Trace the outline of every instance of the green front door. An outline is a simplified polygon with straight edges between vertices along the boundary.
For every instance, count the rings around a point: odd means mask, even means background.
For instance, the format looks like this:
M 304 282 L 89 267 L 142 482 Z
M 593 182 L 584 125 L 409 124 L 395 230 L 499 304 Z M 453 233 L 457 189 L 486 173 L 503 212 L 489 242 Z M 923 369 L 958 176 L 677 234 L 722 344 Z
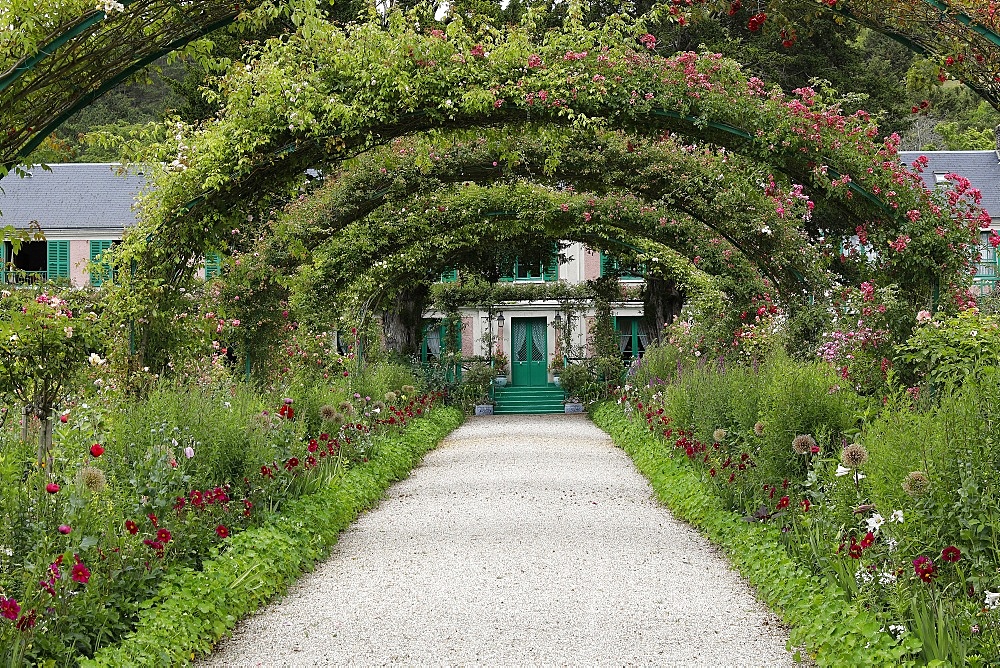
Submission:
M 544 386 L 548 383 L 547 364 L 547 330 L 545 318 L 512 318 L 511 343 L 511 385 L 530 386 Z

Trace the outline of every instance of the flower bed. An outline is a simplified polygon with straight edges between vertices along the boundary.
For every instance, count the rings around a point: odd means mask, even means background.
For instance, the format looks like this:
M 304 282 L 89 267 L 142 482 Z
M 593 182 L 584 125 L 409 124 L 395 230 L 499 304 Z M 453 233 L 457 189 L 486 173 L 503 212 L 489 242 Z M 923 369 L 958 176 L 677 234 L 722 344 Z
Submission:
M 647 388 L 624 387 L 617 405 L 602 405 L 594 417 L 633 458 L 667 505 L 723 546 L 764 599 L 793 626 L 792 644 L 804 646 L 821 665 L 933 664 L 992 665 L 1000 661 L 1000 570 L 1000 492 L 996 426 L 987 413 L 995 403 L 1000 370 L 985 369 L 967 378 L 963 388 L 940 393 L 935 404 L 918 404 L 902 386 L 880 400 L 840 389 L 837 370 L 821 363 L 798 363 L 778 355 L 757 367 L 686 361 L 672 364 L 670 382 L 650 378 Z M 644 372 L 653 374 L 658 363 L 654 353 Z
M 234 546 L 272 546 L 279 551 L 255 578 L 244 574 L 262 595 L 282 588 L 289 578 L 314 560 L 341 527 L 378 496 L 389 478 L 414 462 L 409 450 L 421 453 L 441 436 L 415 424 L 441 403 L 441 393 L 419 393 L 408 371 L 387 365 L 337 383 L 310 382 L 282 389 L 293 397 L 269 396 L 241 385 L 164 387 L 137 401 L 104 394 L 71 406 L 57 419 L 50 457 L 32 465 L 34 448 L 0 429 L 0 659 L 6 663 L 37 662 L 72 663 L 136 635 L 137 624 L 148 624 L 152 601 L 187 578 L 210 583 Z M 197 649 L 206 649 L 206 627 L 220 634 L 219 619 L 232 623 L 233 610 L 246 610 L 214 598 L 219 617 L 200 630 L 172 628 L 179 640 L 198 638 Z M 324 526 L 303 544 L 287 534 L 286 517 L 310 518 Z M 211 597 L 202 591 L 194 608 L 206 608 Z M 446 410 L 433 424 L 454 424 Z M 311 509 L 318 497 L 337 506 Z M 231 558 L 243 564 L 240 551 Z M 247 530 L 257 539 L 242 538 Z
M 425 453 L 462 422 L 462 414 L 454 408 L 440 408 L 411 424 L 402 434 L 377 437 L 379 456 L 346 472 L 339 480 L 319 491 L 288 503 L 281 515 L 268 525 L 246 531 L 229 540 L 225 552 L 205 563 L 201 571 L 186 568 L 170 574 L 154 598 L 144 603 L 137 630 L 119 645 L 102 650 L 91 660 L 82 661 L 81 666 L 168 665 L 188 662 L 198 652 L 207 652 L 237 620 L 259 607 L 328 553 L 340 533 L 361 511 L 373 507 L 390 484 L 406 475 Z

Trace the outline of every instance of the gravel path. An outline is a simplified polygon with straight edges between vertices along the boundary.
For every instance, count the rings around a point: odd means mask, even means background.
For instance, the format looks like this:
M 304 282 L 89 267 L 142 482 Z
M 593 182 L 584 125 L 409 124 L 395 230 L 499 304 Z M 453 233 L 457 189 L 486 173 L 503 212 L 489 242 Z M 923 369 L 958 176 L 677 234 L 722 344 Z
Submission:
M 298 581 L 284 598 L 244 622 L 201 666 L 368 665 L 667 665 L 758 666 L 795 665 L 785 647 L 787 632 L 704 538 L 651 499 L 652 489 L 607 436 L 583 416 L 498 416 L 470 420 L 427 456 L 408 479 L 395 485 L 378 508 L 362 517 L 344 533 L 330 558 Z

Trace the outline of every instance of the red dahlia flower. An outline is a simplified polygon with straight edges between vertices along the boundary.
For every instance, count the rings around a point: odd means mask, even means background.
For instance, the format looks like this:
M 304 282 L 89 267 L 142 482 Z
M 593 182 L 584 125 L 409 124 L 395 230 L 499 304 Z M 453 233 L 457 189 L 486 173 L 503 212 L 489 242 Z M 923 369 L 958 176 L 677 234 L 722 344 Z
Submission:
M 0 597 L 0 616 L 10 620 L 16 620 L 20 612 L 20 606 L 15 599 L 11 598 Z
M 167 543 L 171 540 L 172 536 L 170 531 L 164 528 L 160 528 L 157 533 L 157 540 L 163 543 Z
M 790 505 L 790 499 L 788 495 L 781 497 L 776 507 L 777 510 L 782 510 L 786 508 Z
M 82 584 L 87 584 L 91 575 L 90 570 L 82 563 L 77 563 L 72 567 L 71 576 L 73 580 Z
M 221 538 L 226 538 L 229 534 L 229 530 L 225 526 L 220 524 L 215 529 L 216 534 Z
M 131 520 L 127 520 L 125 523 L 125 527 L 128 532 L 132 535 L 136 535 L 138 531 L 138 526 L 135 522 Z
M 924 583 L 930 583 L 936 575 L 936 568 L 932 560 L 925 556 L 920 556 L 912 561 L 915 573 Z
M 941 555 L 942 560 L 953 564 L 961 559 L 961 553 L 958 547 L 953 546 L 949 546 L 944 548 Z

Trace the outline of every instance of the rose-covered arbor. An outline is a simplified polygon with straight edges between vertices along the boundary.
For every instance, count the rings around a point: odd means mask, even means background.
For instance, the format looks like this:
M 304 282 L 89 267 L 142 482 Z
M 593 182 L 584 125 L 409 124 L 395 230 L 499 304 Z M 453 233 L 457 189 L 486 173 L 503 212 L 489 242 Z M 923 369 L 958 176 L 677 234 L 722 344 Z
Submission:
M 0 170 L 4 171 L 29 155 L 40 142 L 70 115 L 163 55 L 183 47 L 237 20 L 250 29 L 257 29 L 280 17 L 290 16 L 296 26 L 309 25 L 311 30 L 323 20 L 317 3 L 306 0 L 251 0 L 239 3 L 195 0 L 182 6 L 163 0 L 106 0 L 96 8 L 84 0 L 46 0 L 40 3 L 14 3 L 0 10 L 0 24 L 5 26 L 5 37 L 0 43 L 0 124 L 10 130 L 0 140 Z M 822 12 L 834 12 L 896 39 L 911 49 L 940 61 L 940 76 L 960 79 L 997 107 L 1000 91 L 996 76 L 1000 68 L 1000 29 L 994 6 L 969 1 L 945 3 L 935 0 L 907 3 L 896 0 L 776 0 L 750 9 L 737 0 L 691 0 L 687 2 L 654 3 L 648 19 L 662 16 L 675 21 L 689 18 L 692 11 L 747 13 L 749 26 L 756 31 L 767 22 L 779 24 L 781 38 L 788 44 L 795 42 L 797 30 L 809 30 L 809 17 Z M 203 45 L 192 52 L 204 53 L 208 47 Z
M 817 225 L 815 242 L 835 244 L 832 251 L 862 259 L 876 257 L 915 300 L 928 300 L 933 286 L 961 288 L 976 245 L 979 225 L 989 217 L 975 206 L 976 193 L 961 184 L 943 198 L 928 192 L 917 174 L 898 162 L 895 138 L 877 141 L 878 129 L 864 112 L 843 116 L 837 103 L 805 88 L 788 96 L 743 73 L 737 64 L 715 55 L 686 53 L 662 59 L 626 25 L 614 24 L 589 30 L 570 27 L 536 44 L 527 32 L 473 33 L 456 20 L 448 31 L 416 32 L 395 14 L 387 31 L 368 24 L 340 28 L 326 25 L 267 44 L 244 68 L 231 72 L 222 85 L 229 101 L 217 120 L 181 133 L 142 156 L 173 164 L 173 170 L 160 174 L 144 209 L 144 220 L 119 254 L 119 262 L 136 267 L 130 300 L 120 311 L 141 318 L 158 309 L 169 313 L 169 286 L 180 287 L 193 273 L 191 262 L 229 238 L 228 230 L 258 219 L 291 189 L 301 186 L 306 168 L 328 170 L 396 137 L 429 130 L 480 127 L 618 127 L 640 136 L 658 137 L 669 131 L 737 153 L 788 186 L 787 190 L 821 203 L 823 227 Z M 502 146 L 497 165 L 518 160 L 519 148 Z M 549 172 L 556 169 L 563 156 L 556 150 L 543 161 Z M 702 196 L 719 191 L 718 185 L 705 182 Z M 773 188 L 767 181 L 739 192 Z M 618 187 L 642 190 L 632 182 Z

